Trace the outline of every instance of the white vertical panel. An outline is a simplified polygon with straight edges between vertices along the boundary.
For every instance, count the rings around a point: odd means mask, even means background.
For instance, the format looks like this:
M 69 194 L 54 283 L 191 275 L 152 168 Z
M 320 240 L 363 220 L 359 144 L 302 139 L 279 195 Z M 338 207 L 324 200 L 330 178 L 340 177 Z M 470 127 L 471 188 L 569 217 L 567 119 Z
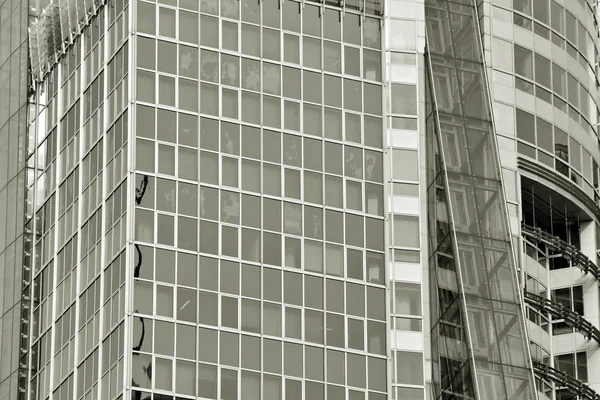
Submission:
M 422 332 L 398 331 L 394 329 L 392 336 L 392 347 L 397 350 L 405 350 L 423 352 L 423 337 Z

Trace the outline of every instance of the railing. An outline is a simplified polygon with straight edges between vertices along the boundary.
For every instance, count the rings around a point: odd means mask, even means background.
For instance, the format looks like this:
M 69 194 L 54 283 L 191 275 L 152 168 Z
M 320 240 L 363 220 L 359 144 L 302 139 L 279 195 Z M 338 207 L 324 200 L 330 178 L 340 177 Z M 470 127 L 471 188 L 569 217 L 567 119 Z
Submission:
M 555 251 L 562 253 L 564 258 L 572 262 L 573 266 L 577 267 L 586 273 L 591 273 L 596 279 L 600 281 L 600 270 L 597 265 L 574 246 L 555 236 L 542 230 L 542 229 L 523 224 L 521 231 L 523 235 L 536 241 L 545 243 Z
M 543 312 L 546 312 L 550 314 L 554 317 L 564 319 L 565 323 L 566 323 L 580 332 L 588 339 L 592 339 L 600 344 L 600 330 L 594 326 L 587 320 L 579 314 L 566 307 L 560 303 L 537 295 L 526 291 L 524 293 L 524 301 L 528 304 Z
M 533 363 L 534 372 L 537 377 L 542 378 L 555 383 L 557 386 L 566 388 L 570 392 L 575 395 L 584 400 L 600 400 L 600 395 L 593 390 L 588 386 L 580 381 L 561 371 L 534 360 Z

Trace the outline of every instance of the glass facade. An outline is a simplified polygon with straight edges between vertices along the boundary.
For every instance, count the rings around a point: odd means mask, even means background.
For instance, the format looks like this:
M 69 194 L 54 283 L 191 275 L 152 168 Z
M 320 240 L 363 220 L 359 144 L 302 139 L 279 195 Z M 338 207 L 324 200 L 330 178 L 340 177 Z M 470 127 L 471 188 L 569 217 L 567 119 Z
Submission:
M 136 16 L 135 165 L 139 201 L 134 210 L 137 273 L 133 282 L 134 310 L 132 368 L 133 397 L 150 398 L 150 392 L 216 399 L 313 399 L 385 399 L 387 391 L 386 297 L 385 284 L 381 58 L 380 20 L 375 15 L 363 16 L 352 11 L 295 2 L 209 1 L 163 1 L 156 4 L 138 0 Z
M 516 131 L 511 130 L 512 136 L 516 133 L 518 154 L 532 159 L 564 176 L 576 184 L 590 198 L 598 205 L 598 147 L 591 140 L 598 136 L 597 129 L 599 113 L 597 80 L 598 48 L 597 19 L 594 12 L 595 5 L 585 1 L 563 3 L 552 1 L 517 1 L 510 8 L 510 2 L 501 2 L 493 5 L 492 14 L 494 18 L 491 37 L 492 65 L 498 78 L 496 85 L 500 90 L 507 83 L 504 78 L 509 74 L 514 76 L 514 87 L 516 93 L 539 104 L 532 108 L 528 101 L 516 103 L 503 97 L 495 106 L 496 113 L 502 117 L 509 116 L 516 121 Z M 517 106 L 516 112 L 505 108 L 511 103 Z M 528 37 L 535 38 L 533 43 Z
M 112 1 L 100 9 L 96 3 L 78 3 L 79 10 L 89 23 L 80 35 L 74 35 L 69 46 L 58 46 L 56 40 L 65 24 L 61 9 L 54 3 L 45 8 L 39 20 L 41 25 L 29 31 L 37 33 L 37 40 L 50 39 L 43 36 L 44 29 L 54 33 L 53 43 L 45 42 L 46 52 L 52 49 L 58 62 L 52 65 L 53 56 L 48 58 L 47 70 L 32 70 L 32 74 L 44 73 L 42 81 L 36 81 L 30 100 L 28 141 L 27 224 L 32 230 L 31 242 L 35 243 L 32 286 L 28 293 L 32 299 L 30 331 L 22 333 L 29 338 L 29 373 L 24 392 L 31 398 L 77 399 L 84 398 L 114 398 L 122 395 L 123 385 L 125 342 L 124 336 L 126 263 L 126 244 L 128 132 L 127 88 L 129 43 L 129 4 L 122 1 Z M 39 57 L 39 52 L 32 48 L 31 57 Z
M 32 262 L 27 252 L 31 252 L 31 246 L 27 241 L 28 235 L 24 226 L 24 189 L 27 176 L 25 166 L 25 136 L 21 134 L 26 130 L 27 96 L 28 84 L 27 77 L 27 30 L 29 10 L 27 1 L 5 0 L 0 2 L 0 87 L 2 91 L 0 95 L 0 399 L 14 399 L 19 395 L 19 388 L 26 380 L 26 350 L 26 343 L 21 339 L 22 317 L 30 307 L 29 299 L 22 297 L 23 287 L 30 279 L 22 264 Z
M 0 71 L 12 100 L 0 110 L 0 201 L 0 243 L 0 398 L 49 399 L 116 399 L 313 400 L 536 399 L 536 392 L 560 399 L 571 387 L 542 374 L 541 364 L 594 388 L 595 353 L 575 347 L 549 351 L 549 335 L 577 335 L 573 314 L 595 315 L 588 282 L 553 285 L 545 272 L 559 274 L 586 263 L 576 250 L 595 263 L 590 244 L 600 235 L 569 216 L 575 209 L 560 196 L 552 197 L 550 219 L 541 210 L 542 187 L 530 187 L 516 157 L 557 171 L 590 201 L 597 201 L 598 149 L 589 145 L 597 123 L 595 73 L 597 40 L 586 0 L 560 5 L 554 0 L 389 0 L 385 1 L 201 0 L 31 0 L 28 43 L 23 23 L 21 41 L 6 41 L 7 21 L 26 8 L 16 0 L 0 0 Z M 524 289 L 564 307 L 570 317 L 558 318 L 524 303 L 519 292 Z M 550 231 L 563 241 L 549 248 L 547 236 L 515 238 L 521 225 Z M 519 38 L 517 32 L 548 41 L 557 55 Z M 549 109 L 571 119 L 547 118 Z M 28 44 L 29 71 L 17 65 L 27 57 Z M 574 261 L 567 260 L 558 249 L 569 250 Z
M 529 399 L 535 397 L 527 337 L 517 282 L 517 273 L 508 224 L 508 216 L 505 201 L 485 73 L 479 26 L 475 4 L 469 1 L 456 2 L 434 0 L 426 2 L 425 11 L 428 43 L 427 64 L 431 95 L 428 125 L 430 165 L 429 191 L 431 251 L 431 266 L 436 277 L 433 288 L 438 297 L 432 320 L 438 319 L 433 336 L 438 336 L 438 365 L 440 380 L 434 386 L 435 395 L 449 396 L 454 393 L 473 398 L 488 398 Z
M 550 315 L 546 309 L 528 301 L 525 307 L 531 352 L 536 375 L 536 385 L 540 398 L 566 398 L 577 395 L 587 399 L 584 393 L 568 393 L 566 380 L 554 381 L 541 371 L 555 369 L 565 377 L 580 382 L 597 392 L 599 382 L 590 375 L 572 373 L 564 359 L 569 357 L 575 363 L 574 355 L 585 349 L 576 359 L 590 371 L 598 368 L 596 348 L 575 344 L 582 335 L 582 326 L 568 321 L 595 322 L 597 313 L 598 292 L 595 272 L 588 273 L 582 265 L 590 265 L 593 271 L 597 269 L 598 229 L 598 164 L 600 157 L 598 145 L 598 42 L 597 3 L 590 1 L 520 0 L 491 2 L 483 40 L 490 51 L 489 66 L 491 95 L 508 202 L 512 234 L 521 236 L 517 242 L 521 284 L 526 296 L 540 296 L 545 302 L 555 302 L 562 306 L 563 314 Z M 564 340 L 571 335 L 575 340 Z

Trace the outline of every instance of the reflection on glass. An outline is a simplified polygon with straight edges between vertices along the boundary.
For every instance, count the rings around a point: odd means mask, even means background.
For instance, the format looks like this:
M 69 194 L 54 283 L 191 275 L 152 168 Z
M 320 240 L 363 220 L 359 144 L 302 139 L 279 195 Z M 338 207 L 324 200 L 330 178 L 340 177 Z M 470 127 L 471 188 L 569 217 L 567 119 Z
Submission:
M 428 141 L 441 143 L 441 148 L 431 147 L 432 157 L 441 157 L 449 182 L 441 181 L 446 188 L 430 193 L 435 200 L 430 209 L 430 217 L 440 229 L 433 248 L 440 246 L 436 259 L 439 268 L 455 267 L 449 256 L 440 257 L 453 251 L 443 250 L 449 230 L 458 244 L 454 252 L 461 257 L 455 263 L 463 281 L 464 301 L 468 316 L 463 316 L 458 306 L 462 298 L 444 282 L 439 282 L 440 324 L 434 327 L 434 335 L 456 339 L 471 345 L 476 356 L 475 369 L 476 378 L 471 378 L 470 364 L 464 349 L 457 349 L 453 359 L 446 357 L 447 343 L 434 350 L 439 353 L 440 371 L 435 375 L 437 391 L 458 391 L 467 396 L 473 396 L 473 383 L 459 384 L 477 378 L 477 397 L 492 398 L 500 387 L 508 397 L 533 398 L 525 341 L 514 277 L 515 271 L 508 235 L 504 204 L 494 141 L 489 138 L 494 134 L 489 111 L 490 105 L 485 96 L 482 58 L 477 30 L 464 27 L 476 27 L 477 22 L 473 5 L 457 10 L 426 5 L 426 12 L 439 17 L 426 26 L 428 35 L 440 41 L 429 47 L 431 54 L 430 82 L 437 97 L 433 105 L 439 113 L 428 121 Z M 533 52 L 515 45 L 515 72 L 529 79 L 533 79 Z M 535 129 L 519 129 L 519 118 L 523 126 L 529 122 L 517 115 L 517 135 L 530 136 L 531 143 L 535 143 Z M 446 194 L 453 217 L 451 229 L 448 228 L 447 215 L 439 208 L 446 208 Z M 531 2 L 521 1 L 513 7 L 531 14 Z M 471 343 L 467 343 L 461 326 L 468 317 Z M 450 40 L 452 34 L 459 31 L 468 32 L 461 41 Z M 396 379 L 402 379 L 411 372 L 406 371 Z M 405 364 L 396 355 L 398 367 Z M 399 233 L 394 225 L 394 240 Z M 453 322 L 453 329 L 444 321 Z

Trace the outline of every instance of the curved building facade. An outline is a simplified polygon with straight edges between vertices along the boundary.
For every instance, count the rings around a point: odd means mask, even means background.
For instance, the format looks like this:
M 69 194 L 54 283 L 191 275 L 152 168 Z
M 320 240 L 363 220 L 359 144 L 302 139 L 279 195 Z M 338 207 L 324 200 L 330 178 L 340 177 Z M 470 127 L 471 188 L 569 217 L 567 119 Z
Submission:
M 598 245 L 599 224 L 598 165 L 600 156 L 598 134 L 599 96 L 597 4 L 590 1 L 513 1 L 482 2 L 483 41 L 488 58 L 489 78 L 512 230 L 520 259 L 520 286 L 524 292 L 531 353 L 536 373 L 536 386 L 541 395 L 551 399 L 588 398 L 600 390 L 600 381 L 594 372 L 600 365 L 600 355 L 598 337 L 599 316 Z

